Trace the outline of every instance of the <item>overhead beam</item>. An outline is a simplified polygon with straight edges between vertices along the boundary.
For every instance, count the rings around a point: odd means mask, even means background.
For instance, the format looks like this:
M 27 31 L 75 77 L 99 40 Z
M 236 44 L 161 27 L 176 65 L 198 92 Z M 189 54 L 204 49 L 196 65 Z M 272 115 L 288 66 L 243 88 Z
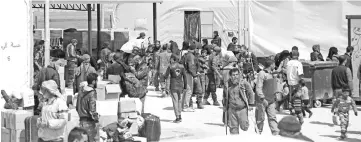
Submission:
M 164 1 L 162 0 L 53 0 L 49 3 L 54 4 L 75 4 L 73 3 L 80 4 L 87 4 L 91 3 L 102 4 L 112 4 L 123 3 L 161 3 Z M 44 4 L 44 0 L 32 0 L 32 3 L 35 4 Z

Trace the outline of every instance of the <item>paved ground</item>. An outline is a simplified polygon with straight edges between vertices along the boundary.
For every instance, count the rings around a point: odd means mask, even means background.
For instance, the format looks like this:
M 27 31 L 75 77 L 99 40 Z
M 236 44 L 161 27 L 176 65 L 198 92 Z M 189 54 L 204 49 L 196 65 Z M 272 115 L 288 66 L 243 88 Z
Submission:
M 145 112 L 154 114 L 160 117 L 162 130 L 161 141 L 173 141 L 198 139 L 215 136 L 225 136 L 225 129 L 222 122 L 222 107 L 211 106 L 207 106 L 202 110 L 196 110 L 196 112 L 190 112 L 182 113 L 183 122 L 178 124 L 172 122 L 175 118 L 171 98 L 160 98 L 160 92 L 149 91 L 145 103 Z M 337 139 L 340 134 L 340 126 L 334 126 L 332 122 L 332 115 L 330 112 L 330 106 L 324 106 L 326 107 L 311 109 L 314 113 L 313 118 L 305 118 L 305 122 L 302 129 L 302 133 L 317 142 L 320 141 L 329 141 L 327 142 L 340 141 Z M 348 131 L 348 138 L 344 141 L 355 142 L 361 142 L 361 116 L 354 116 L 352 112 L 350 119 L 350 125 Z M 271 135 L 268 125 L 265 124 L 264 133 L 261 135 Z M 220 100 L 222 89 L 217 90 L 218 99 Z M 286 115 L 284 114 L 278 114 L 277 117 L 279 120 Z M 253 129 L 252 125 L 247 133 L 253 133 Z M 361 107 L 357 109 L 361 112 Z

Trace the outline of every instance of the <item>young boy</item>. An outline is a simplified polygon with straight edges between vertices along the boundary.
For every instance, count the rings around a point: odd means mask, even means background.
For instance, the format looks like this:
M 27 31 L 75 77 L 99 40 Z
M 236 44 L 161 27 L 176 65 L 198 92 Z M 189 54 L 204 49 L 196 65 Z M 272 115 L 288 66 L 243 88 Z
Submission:
M 309 99 L 308 88 L 307 88 L 304 80 L 303 79 L 299 81 L 300 87 L 301 85 L 302 94 L 301 96 L 303 107 L 302 111 L 303 117 L 306 117 L 305 110 L 309 115 L 309 119 L 313 114 L 309 108 L 308 106 L 310 101 Z
M 304 121 L 303 122 L 302 109 L 302 101 L 301 97 L 302 93 L 302 89 L 300 88 L 295 88 L 295 90 L 291 93 L 293 93 L 293 97 L 290 103 L 291 103 L 292 114 L 297 117 L 301 125 L 302 125 Z
M 283 84 L 282 82 L 283 87 L 282 92 L 279 94 L 282 96 L 278 96 L 282 99 L 276 103 L 278 103 L 276 110 L 278 111 L 281 111 L 280 107 L 283 105 L 284 105 L 284 103 L 288 104 L 287 101 L 288 100 L 289 88 L 286 78 L 284 76 L 283 80 Z
M 68 142 L 88 142 L 88 135 L 86 130 L 82 128 L 78 127 L 74 127 L 76 128 L 73 128 L 70 132 L 68 136 Z
M 183 102 L 182 96 L 187 87 L 187 81 L 185 71 L 185 69 L 183 65 L 179 63 L 180 59 L 178 55 L 174 54 L 172 54 L 171 57 L 171 63 L 169 67 L 167 69 L 164 75 L 165 76 L 161 78 L 162 80 L 160 81 L 164 82 L 168 77 L 170 74 L 170 90 L 173 103 L 174 111 L 176 116 L 176 120 L 174 120 L 174 123 L 180 123 L 182 120 L 181 116 L 182 106 L 182 100 Z
M 341 134 L 340 139 L 343 139 L 347 137 L 346 135 L 348 124 L 349 126 L 349 111 L 351 106 L 353 110 L 356 117 L 358 115 L 356 105 L 354 100 L 349 96 L 350 90 L 351 89 L 343 89 L 342 92 L 342 96 L 338 98 L 337 99 L 333 105 L 331 111 L 333 113 L 338 115 L 340 119 L 341 125 L 340 123 L 341 129 Z

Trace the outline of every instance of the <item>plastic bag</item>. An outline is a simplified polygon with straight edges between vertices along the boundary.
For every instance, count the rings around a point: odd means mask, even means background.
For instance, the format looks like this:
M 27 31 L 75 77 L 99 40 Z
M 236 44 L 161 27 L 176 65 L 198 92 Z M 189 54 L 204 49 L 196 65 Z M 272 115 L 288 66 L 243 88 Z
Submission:
M 332 117 L 333 123 L 335 125 L 340 125 L 340 121 L 339 116 L 338 114 L 334 114 Z

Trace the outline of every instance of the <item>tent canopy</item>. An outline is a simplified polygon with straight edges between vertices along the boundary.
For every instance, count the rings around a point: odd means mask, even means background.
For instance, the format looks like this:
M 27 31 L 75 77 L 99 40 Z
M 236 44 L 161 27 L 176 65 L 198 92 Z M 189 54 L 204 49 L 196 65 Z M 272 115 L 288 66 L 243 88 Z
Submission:
M 164 1 L 162 0 L 49 0 L 50 4 L 94 4 L 102 4 L 119 3 L 161 3 Z M 45 2 L 45 0 L 32 0 L 32 3 L 35 4 L 44 4 Z

